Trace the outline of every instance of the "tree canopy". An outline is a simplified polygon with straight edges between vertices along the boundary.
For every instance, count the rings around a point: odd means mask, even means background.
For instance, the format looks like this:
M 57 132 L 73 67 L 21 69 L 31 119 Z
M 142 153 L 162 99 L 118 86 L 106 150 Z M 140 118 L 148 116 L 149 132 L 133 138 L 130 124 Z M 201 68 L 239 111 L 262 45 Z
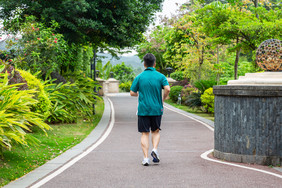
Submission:
M 104 44 L 114 47 L 125 47 L 132 46 L 142 39 L 142 34 L 153 19 L 154 13 L 160 9 L 163 0 L 109 0 L 55 0 L 41 1 L 19 0 L 0 0 L 0 5 L 2 8 L 0 11 L 0 18 L 4 20 L 6 28 L 13 27 L 15 28 L 25 21 L 25 15 L 32 15 L 48 27 L 52 19 L 53 20 L 59 23 L 60 27 L 57 32 L 63 34 L 66 40 L 71 43 L 86 43 L 90 42 L 96 46 Z

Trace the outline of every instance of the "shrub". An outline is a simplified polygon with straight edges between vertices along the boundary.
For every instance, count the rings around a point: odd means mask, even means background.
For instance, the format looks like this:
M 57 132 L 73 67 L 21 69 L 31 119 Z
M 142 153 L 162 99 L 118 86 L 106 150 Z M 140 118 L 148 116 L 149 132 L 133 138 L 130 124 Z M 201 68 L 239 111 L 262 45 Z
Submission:
M 207 80 L 199 80 L 195 82 L 194 81 L 194 85 L 193 83 L 194 87 L 195 87 L 202 93 L 209 88 L 214 87 L 212 86 L 216 85 L 216 82 L 215 81 Z
M 20 84 L 16 84 L 8 85 L 8 74 L 0 73 L 0 134 L 0 154 L 2 149 L 2 148 L 11 149 L 14 144 L 28 145 L 37 141 L 30 135 L 25 132 L 30 131 L 30 127 L 37 126 L 44 131 L 50 129 L 50 126 L 44 123 L 42 115 L 31 111 L 32 106 L 36 105 L 37 101 L 34 96 L 36 92 L 32 90 L 17 90 Z
M 120 84 L 119 87 L 122 91 L 129 92 L 130 90 L 130 86 L 131 88 L 132 82 L 130 81 L 126 81 L 128 82 L 122 83 Z
M 195 88 L 189 84 L 185 86 L 184 87 L 181 92 L 182 100 L 182 101 L 186 101 L 191 94 L 196 91 L 196 88 Z
M 188 97 L 186 101 L 184 101 L 184 104 L 192 108 L 198 108 L 202 106 L 201 98 L 201 94 L 198 90 L 198 92 L 192 92 Z
M 76 122 L 78 118 L 83 118 L 84 120 L 88 120 L 92 121 L 94 117 L 93 112 L 93 105 L 99 97 L 97 95 L 94 91 L 95 86 L 97 90 L 100 86 L 95 82 L 81 73 L 83 72 L 74 72 L 70 74 L 64 76 L 68 79 L 72 78 L 73 83 L 69 82 L 65 84 L 62 83 L 58 85 L 53 84 L 49 84 L 45 90 L 49 93 L 52 104 L 51 115 L 47 118 L 48 122 L 56 123 L 65 122 Z
M 201 100 L 204 107 L 207 111 L 207 112 L 212 113 L 214 113 L 214 99 L 213 88 L 210 88 L 206 90 L 202 96 L 201 94 Z
M 172 73 L 171 72 L 170 77 L 178 81 L 180 81 L 184 80 L 184 75 L 182 71 L 177 71 Z
M 47 27 L 41 23 L 34 21 L 37 19 L 33 16 L 26 17 L 26 22 L 22 24 L 20 28 L 21 38 L 15 38 L 15 40 L 8 40 L 7 43 L 8 43 L 7 48 L 15 50 L 16 57 L 12 60 L 17 66 L 17 67 L 24 70 L 30 70 L 32 74 L 40 71 L 41 76 L 45 77 L 45 78 L 49 76 L 51 72 L 60 70 L 60 67 L 64 65 L 67 62 L 69 62 L 70 54 L 68 54 L 68 47 L 67 43 L 64 39 L 62 34 L 58 34 L 54 32 L 59 28 L 59 24 L 51 20 L 50 27 Z
M 50 114 L 49 109 L 50 111 L 51 105 L 51 101 L 50 101 L 47 93 L 45 92 L 44 87 L 44 83 L 42 82 L 37 78 L 29 72 L 22 70 L 18 70 L 27 83 L 29 89 L 33 89 L 37 92 L 35 96 L 35 97 L 38 101 L 39 102 L 35 105 L 33 105 L 33 109 L 32 110 L 37 113 L 43 114 L 46 119 Z
M 175 86 L 171 87 L 171 89 L 169 95 L 170 99 L 174 102 L 177 102 L 179 94 L 181 94 L 181 90 L 183 89 L 183 86 Z

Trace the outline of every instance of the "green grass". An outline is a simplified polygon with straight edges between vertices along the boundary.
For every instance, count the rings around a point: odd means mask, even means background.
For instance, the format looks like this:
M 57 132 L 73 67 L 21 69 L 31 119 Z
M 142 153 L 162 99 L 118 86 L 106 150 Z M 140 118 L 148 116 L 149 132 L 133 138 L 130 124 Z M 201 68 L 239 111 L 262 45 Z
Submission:
M 98 101 L 98 103 L 96 106 L 96 115 L 93 123 L 86 122 L 80 121 L 79 123 L 75 124 L 52 125 L 53 130 L 48 132 L 48 138 L 41 130 L 34 130 L 32 135 L 41 141 L 37 146 L 24 147 L 24 148 L 18 146 L 14 147 L 11 151 L 7 151 L 7 150 L 3 152 L 3 157 L 0 161 L 0 186 L 3 186 L 14 180 L 19 178 L 36 168 L 40 166 L 64 152 L 82 141 L 96 126 L 100 120 L 102 116 L 104 109 L 104 105 L 103 101 Z
M 180 105 L 175 103 L 170 99 L 166 100 L 165 101 L 165 102 L 177 108 L 190 113 L 194 114 L 207 119 L 210 120 L 214 121 L 214 115 L 212 114 L 206 113 L 198 109 L 193 109 L 189 107 L 184 105 Z

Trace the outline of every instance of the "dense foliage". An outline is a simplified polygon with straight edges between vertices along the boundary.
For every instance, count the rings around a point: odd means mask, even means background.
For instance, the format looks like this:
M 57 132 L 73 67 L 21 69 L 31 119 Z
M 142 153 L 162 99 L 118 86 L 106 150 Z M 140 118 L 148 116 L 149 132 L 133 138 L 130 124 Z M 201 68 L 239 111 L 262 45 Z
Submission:
M 8 73 L 0 73 L 0 136 L 0 154 L 3 148 L 10 149 L 12 148 L 14 144 L 28 145 L 34 143 L 36 143 L 36 139 L 32 137 L 33 136 L 27 132 L 30 132 L 32 126 L 37 126 L 44 131 L 50 129 L 50 126 L 43 122 L 44 116 L 38 113 L 32 111 L 32 107 L 39 102 L 34 98 L 36 91 L 32 90 L 18 90 L 19 84 L 8 85 L 9 80 L 8 77 Z M 0 72 L 5 68 L 2 64 Z
M 25 20 L 25 15 L 31 15 L 35 16 L 37 20 L 49 26 L 52 20 L 58 22 L 61 27 L 56 30 L 59 33 L 63 34 L 67 41 L 81 44 L 92 43 L 96 46 L 100 46 L 104 43 L 114 47 L 124 47 L 131 46 L 142 39 L 142 34 L 151 22 L 154 13 L 159 10 L 163 0 L 138 0 L 134 1 L 128 0 L 119 1 L 97 0 L 69 0 L 47 1 L 14 0 L 6 1 L 2 0 L 0 2 L 1 9 L 0 12 L 0 18 L 6 20 L 5 24 L 7 28 L 11 27 L 20 26 Z
M 41 114 L 46 118 L 50 115 L 50 113 L 49 111 L 51 107 L 51 103 L 48 94 L 45 92 L 44 83 L 29 72 L 22 70 L 16 70 L 19 71 L 21 75 L 27 83 L 28 89 L 31 89 L 37 92 L 35 94 L 35 99 L 39 100 L 37 104 L 32 106 L 32 111 Z
M 137 51 L 140 57 L 146 52 L 150 50 L 157 55 L 157 64 L 165 65 L 172 64 L 173 68 L 184 73 L 184 77 L 189 79 L 191 83 L 200 80 L 214 80 L 218 83 L 226 83 L 228 79 L 235 78 L 247 72 L 254 72 L 258 70 L 254 62 L 254 55 L 259 44 L 265 40 L 272 38 L 281 39 L 282 24 L 282 15 L 281 4 L 277 1 L 256 1 L 246 0 L 242 1 L 236 0 L 212 1 L 207 1 L 196 0 L 183 5 L 179 14 L 169 20 L 164 19 L 161 26 L 156 26 L 150 34 L 145 37 L 145 41 L 140 44 Z M 231 77 L 228 70 L 233 70 Z

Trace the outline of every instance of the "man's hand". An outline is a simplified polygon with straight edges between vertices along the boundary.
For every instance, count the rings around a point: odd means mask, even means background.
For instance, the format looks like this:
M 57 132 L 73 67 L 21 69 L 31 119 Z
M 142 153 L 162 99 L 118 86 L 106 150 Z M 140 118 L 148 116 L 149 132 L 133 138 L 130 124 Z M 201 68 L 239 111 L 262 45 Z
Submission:
M 132 96 L 136 96 L 137 98 L 138 95 L 139 94 L 132 91 L 130 91 L 130 95 Z
M 163 103 L 164 101 L 168 96 L 170 91 L 170 87 L 171 86 L 168 85 L 164 86 L 164 92 Z

